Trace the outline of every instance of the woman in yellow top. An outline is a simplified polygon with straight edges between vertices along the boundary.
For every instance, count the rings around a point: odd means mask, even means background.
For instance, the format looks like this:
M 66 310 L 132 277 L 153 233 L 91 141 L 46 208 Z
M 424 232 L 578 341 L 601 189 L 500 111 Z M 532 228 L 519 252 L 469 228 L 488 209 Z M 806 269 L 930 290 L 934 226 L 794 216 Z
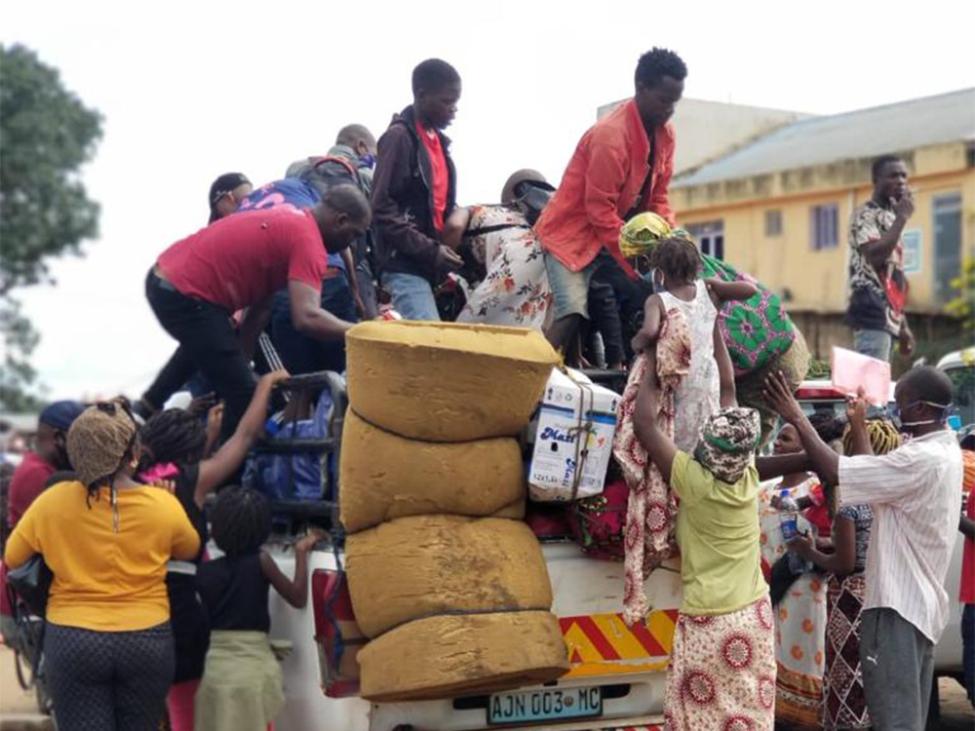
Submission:
M 74 422 L 67 435 L 67 453 L 79 479 L 51 486 L 31 505 L 8 540 L 4 560 L 13 569 L 40 553 L 54 574 L 47 606 L 44 648 L 46 673 L 59 729 L 66 731 L 85 729 L 137 731 L 155 729 L 164 714 L 166 695 L 175 665 L 165 578 L 168 559 L 193 559 L 199 548 L 199 537 L 176 498 L 164 490 L 137 484 L 132 478 L 139 459 L 136 425 L 122 402 L 106 402 L 89 408 Z
M 706 419 L 693 455 L 680 451 L 658 426 L 659 399 L 652 368 L 641 385 L 633 417 L 636 436 L 680 499 L 676 531 L 682 565 L 683 601 L 676 626 L 665 699 L 666 730 L 760 731 L 773 728 L 776 679 L 772 610 L 760 565 L 758 508 L 759 477 L 752 457 L 762 435 L 758 411 L 737 407 L 723 408 Z

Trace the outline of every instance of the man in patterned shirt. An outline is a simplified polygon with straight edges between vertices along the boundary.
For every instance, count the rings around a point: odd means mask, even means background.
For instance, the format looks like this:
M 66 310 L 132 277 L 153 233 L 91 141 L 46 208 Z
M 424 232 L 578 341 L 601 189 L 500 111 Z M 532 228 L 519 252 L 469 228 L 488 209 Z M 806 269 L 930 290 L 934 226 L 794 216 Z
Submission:
M 845 322 L 853 328 L 854 349 L 862 354 L 889 361 L 894 338 L 898 338 L 900 354 L 907 356 L 913 352 L 914 339 L 903 310 L 908 288 L 903 269 L 903 248 L 901 238 L 904 228 L 914 211 L 913 195 L 907 185 L 908 173 L 904 162 L 897 156 L 878 157 L 872 164 L 874 191 L 871 199 L 853 212 L 850 229 L 850 298 Z

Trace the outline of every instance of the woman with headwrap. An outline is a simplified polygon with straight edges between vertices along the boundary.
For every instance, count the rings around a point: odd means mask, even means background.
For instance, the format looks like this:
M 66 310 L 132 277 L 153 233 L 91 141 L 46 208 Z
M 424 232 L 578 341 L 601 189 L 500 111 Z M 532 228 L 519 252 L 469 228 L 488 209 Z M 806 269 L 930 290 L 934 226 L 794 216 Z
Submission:
M 88 408 L 75 420 L 67 434 L 67 451 L 78 480 L 58 483 L 43 492 L 27 511 L 6 543 L 5 562 L 17 568 L 39 553 L 54 574 L 46 609 L 46 626 L 43 650 L 47 683 L 52 696 L 59 729 L 121 729 L 135 731 L 155 729 L 164 714 L 166 694 L 173 675 L 174 659 L 165 577 L 169 557 L 190 560 L 199 551 L 200 539 L 176 498 L 163 489 L 145 486 L 133 480 L 140 456 L 136 425 L 125 404 L 114 400 Z
M 633 420 L 637 437 L 661 473 L 667 476 L 679 499 L 676 536 L 680 551 L 683 600 L 676 626 L 665 700 L 666 728 L 673 731 L 729 728 L 772 729 L 774 724 L 775 670 L 772 611 L 759 560 L 759 533 L 757 501 L 760 480 L 752 459 L 761 434 L 757 411 L 738 407 L 723 408 L 706 420 L 693 455 L 680 451 L 658 426 L 660 399 L 653 368 L 648 370 L 637 397 Z
M 825 670 L 823 676 L 820 716 L 812 726 L 832 731 L 840 729 L 869 729 L 872 725 L 864 694 L 859 652 L 861 623 L 866 587 L 865 575 L 866 557 L 873 520 L 872 507 L 865 505 L 846 505 L 835 512 L 832 529 L 832 553 L 823 553 L 808 537 L 800 536 L 788 543 L 789 550 L 828 572 L 828 589 L 827 622 L 825 632 Z M 883 456 L 900 445 L 900 435 L 890 421 L 875 419 L 867 421 L 865 401 L 856 401 L 847 408 L 848 426 L 843 438 L 843 452 L 847 457 L 862 453 L 860 445 L 869 444 L 869 453 Z

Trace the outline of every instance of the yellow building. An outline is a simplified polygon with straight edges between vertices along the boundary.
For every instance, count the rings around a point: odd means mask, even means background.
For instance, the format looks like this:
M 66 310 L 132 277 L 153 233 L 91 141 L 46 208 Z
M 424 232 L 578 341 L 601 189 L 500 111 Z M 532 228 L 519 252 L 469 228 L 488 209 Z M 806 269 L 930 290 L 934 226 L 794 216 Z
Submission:
M 910 285 L 908 312 L 919 339 L 948 333 L 952 324 L 938 315 L 954 294 L 949 282 L 959 274 L 962 256 L 975 256 L 975 88 L 961 91 L 837 115 L 804 118 L 784 125 L 677 176 L 671 186 L 671 199 L 681 225 L 694 233 L 703 250 L 728 261 L 782 295 L 819 357 L 825 357 L 831 344 L 849 344 L 850 336 L 842 321 L 847 299 L 848 231 L 851 212 L 871 197 L 871 160 L 888 152 L 902 156 L 911 172 L 910 186 L 915 190 L 916 210 L 904 231 L 905 267 Z

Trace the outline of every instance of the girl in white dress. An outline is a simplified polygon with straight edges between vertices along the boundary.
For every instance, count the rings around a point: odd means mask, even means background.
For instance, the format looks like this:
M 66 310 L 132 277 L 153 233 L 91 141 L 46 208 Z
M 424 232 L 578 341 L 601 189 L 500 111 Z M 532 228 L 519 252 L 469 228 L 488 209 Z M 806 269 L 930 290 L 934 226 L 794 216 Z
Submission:
M 699 279 L 702 262 L 695 244 L 686 238 L 675 236 L 661 241 L 650 254 L 650 263 L 654 268 L 655 287 L 660 292 L 649 297 L 646 303 L 643 327 L 633 340 L 634 352 L 640 352 L 655 344 L 662 323 L 669 311 L 678 310 L 683 313 L 691 333 L 690 370 L 675 392 L 675 444 L 681 451 L 693 453 L 702 427 L 708 417 L 723 407 L 736 405 L 733 367 L 717 324 L 718 313 L 724 301 L 749 299 L 757 290 L 748 282 L 725 282 L 715 279 Z

